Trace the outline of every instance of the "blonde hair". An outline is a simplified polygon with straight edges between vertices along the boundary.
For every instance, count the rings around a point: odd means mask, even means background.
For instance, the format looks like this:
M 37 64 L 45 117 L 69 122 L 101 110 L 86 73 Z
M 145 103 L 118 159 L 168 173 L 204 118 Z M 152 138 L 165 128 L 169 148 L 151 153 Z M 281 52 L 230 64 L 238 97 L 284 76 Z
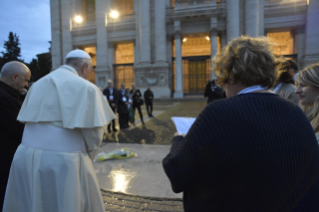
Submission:
M 319 63 L 317 63 L 307 67 L 303 70 L 300 73 L 296 78 L 296 86 L 299 87 L 299 85 L 306 86 L 308 86 L 319 87 Z M 309 106 L 310 105 L 301 105 L 302 110 L 303 110 L 311 123 L 312 126 L 315 132 L 315 133 L 319 132 L 319 96 L 317 96 L 315 100 L 313 105 Z
M 278 67 L 282 65 L 283 58 L 276 58 L 271 49 L 272 47 L 272 43 L 266 37 L 254 38 L 243 36 L 232 40 L 223 50 L 221 54 L 217 54 L 214 58 L 213 61 L 215 65 L 215 74 L 217 78 L 217 83 L 222 86 L 227 83 L 228 79 L 233 76 L 236 80 L 238 80 L 246 86 L 259 85 L 270 88 L 273 84 L 279 74 L 280 67 Z

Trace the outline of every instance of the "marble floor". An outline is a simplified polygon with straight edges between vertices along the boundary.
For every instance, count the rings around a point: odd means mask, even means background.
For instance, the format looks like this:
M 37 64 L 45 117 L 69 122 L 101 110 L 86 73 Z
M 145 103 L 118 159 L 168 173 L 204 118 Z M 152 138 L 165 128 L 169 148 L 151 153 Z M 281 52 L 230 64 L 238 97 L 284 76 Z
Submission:
M 101 147 L 100 152 L 104 152 L 107 153 L 116 149 L 126 147 L 137 153 L 137 156 L 129 159 L 123 159 L 109 160 L 101 162 L 95 162 L 94 166 L 100 186 L 103 189 L 137 195 L 155 197 L 178 198 L 182 198 L 182 193 L 176 194 L 172 191 L 170 183 L 162 167 L 162 160 L 168 153 L 170 149 L 170 145 L 153 145 L 113 143 L 108 143 Z

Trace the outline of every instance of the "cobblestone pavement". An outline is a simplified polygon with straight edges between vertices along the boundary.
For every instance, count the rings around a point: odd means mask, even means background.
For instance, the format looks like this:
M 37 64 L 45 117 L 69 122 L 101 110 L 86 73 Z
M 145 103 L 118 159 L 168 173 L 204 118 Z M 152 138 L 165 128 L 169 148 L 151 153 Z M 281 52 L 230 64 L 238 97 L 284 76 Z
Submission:
M 148 118 L 145 110 L 145 106 L 142 106 L 143 115 L 145 118 L 145 126 L 141 125 L 137 111 L 135 116 L 136 122 L 136 127 L 132 127 L 126 130 L 122 130 L 118 132 L 114 133 L 106 133 L 104 138 L 104 142 L 126 143 L 149 144 L 166 145 L 170 145 L 172 141 L 174 133 L 176 132 L 175 126 L 171 120 L 171 117 L 174 116 L 197 117 L 206 105 L 205 99 L 201 102 L 182 102 L 178 103 L 172 102 L 166 102 L 154 103 L 154 113 L 153 111 L 154 118 Z M 118 118 L 116 122 L 118 125 Z M 120 128 L 117 126 L 118 130 Z
M 145 197 L 141 196 L 133 195 L 109 191 L 107 190 L 101 189 L 101 191 L 105 205 L 106 211 L 123 212 L 141 212 L 139 211 L 147 212 L 164 212 L 168 211 L 173 212 L 179 212 L 183 211 L 183 206 L 182 199 L 164 198 Z

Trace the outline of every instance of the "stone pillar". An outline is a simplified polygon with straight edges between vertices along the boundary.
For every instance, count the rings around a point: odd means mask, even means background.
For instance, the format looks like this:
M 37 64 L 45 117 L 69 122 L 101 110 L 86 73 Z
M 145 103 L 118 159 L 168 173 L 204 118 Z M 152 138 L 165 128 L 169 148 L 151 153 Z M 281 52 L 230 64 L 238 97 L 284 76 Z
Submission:
M 217 18 L 215 17 L 211 17 L 210 24 L 210 32 L 211 50 L 211 69 L 212 67 L 211 74 L 211 79 L 215 79 L 216 78 L 213 70 L 214 67 L 213 58 L 217 53 L 217 22 Z
M 62 60 L 63 62 L 66 57 L 66 56 L 69 52 L 73 50 L 72 40 L 72 36 L 71 32 L 72 28 L 72 19 L 74 14 L 73 14 L 71 9 L 72 5 L 72 2 L 69 0 L 64 0 L 62 1 L 61 2 L 61 14 L 62 22 L 61 20 L 62 26 Z
M 58 68 L 63 64 L 62 45 L 62 41 L 60 19 L 61 19 L 60 12 L 60 1 L 50 1 L 51 19 L 51 28 L 52 44 L 51 48 L 52 62 L 52 70 L 54 70 Z
M 175 21 L 174 25 L 175 29 L 175 87 L 174 98 L 183 98 L 183 80 L 182 61 L 182 49 L 181 30 L 181 25 L 180 21 Z
M 107 80 L 111 79 L 114 83 L 113 65 L 115 57 L 115 52 L 113 42 L 108 42 L 108 54 L 107 52 L 108 59 L 109 69 L 110 67 L 109 72 L 108 78 L 109 77 Z
M 310 0 L 309 2 L 307 14 L 306 29 L 306 47 L 304 59 L 304 66 L 306 66 L 310 65 L 319 61 L 319 41 L 318 43 L 319 31 L 318 23 L 319 17 L 319 1 L 315 0 Z
M 136 35 L 135 33 L 134 50 L 134 66 L 136 66 L 140 61 L 140 36 L 139 31 L 140 33 L 139 19 L 140 21 L 139 14 L 139 0 L 134 0 L 134 4 L 135 22 L 135 29 Z
M 303 65 L 302 62 L 303 55 L 304 57 L 305 43 L 305 30 L 304 26 L 300 26 L 302 27 L 299 27 L 298 32 L 298 50 L 297 61 L 296 61 L 298 65 L 299 69 L 300 71 Z
M 240 36 L 240 26 L 239 22 L 240 18 L 239 13 L 239 1 L 237 0 L 226 0 L 226 8 L 227 18 L 226 24 L 227 38 L 227 42 L 231 41 L 231 40 Z
M 156 65 L 163 65 L 167 66 L 166 45 L 167 40 L 166 39 L 166 2 L 163 0 L 156 0 L 158 1 L 154 1 L 155 5 L 155 55 L 155 59 Z
M 140 24 L 139 30 L 140 44 L 140 65 L 150 65 L 151 61 L 151 39 L 150 41 L 151 37 L 150 14 L 150 0 L 140 0 L 140 8 L 139 12 Z
M 261 36 L 263 35 L 264 21 L 264 14 L 263 1 L 265 0 L 245 0 L 245 34 L 252 37 L 256 37 Z
M 264 0 L 260 0 L 258 1 L 259 3 L 259 24 L 258 29 L 259 27 L 259 32 L 258 36 L 263 36 L 264 34 Z
M 211 68 L 213 69 L 214 67 L 213 58 L 217 53 L 217 31 L 216 29 L 212 29 L 210 33 L 211 49 Z M 215 79 L 216 78 L 213 70 L 211 70 L 211 79 Z
M 226 32 L 224 29 L 222 32 L 221 30 L 221 45 L 222 49 L 227 45 L 227 41 Z
M 111 78 L 112 74 L 111 71 L 109 64 L 109 57 L 108 53 L 109 51 L 108 47 L 107 34 L 107 15 L 109 11 L 109 1 L 101 0 L 95 0 L 95 4 L 96 26 L 96 65 L 95 74 L 96 78 L 95 82 L 98 87 L 102 87 L 102 88 L 106 87 L 107 80 Z
M 97 32 L 96 37 L 97 42 L 96 49 L 96 85 L 103 88 L 106 87 L 106 83 L 109 78 L 110 80 L 111 73 L 109 65 L 108 51 L 107 26 L 107 15 L 109 11 L 109 1 L 101 0 L 97 0 L 95 1 L 96 11 L 96 28 Z

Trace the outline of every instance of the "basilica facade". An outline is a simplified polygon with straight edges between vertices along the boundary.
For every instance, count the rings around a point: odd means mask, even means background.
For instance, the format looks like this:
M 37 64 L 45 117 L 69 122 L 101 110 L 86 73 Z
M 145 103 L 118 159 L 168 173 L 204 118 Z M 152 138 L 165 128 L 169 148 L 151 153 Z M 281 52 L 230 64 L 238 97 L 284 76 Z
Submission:
M 118 89 L 123 82 L 128 88 L 133 83 L 143 91 L 150 86 L 155 94 L 155 98 L 182 98 L 187 95 L 202 94 L 208 80 L 214 78 L 212 58 L 216 53 L 220 52 L 229 41 L 242 35 L 257 36 L 268 36 L 274 43 L 274 50 L 276 54 L 295 60 L 301 68 L 319 61 L 319 0 L 51 0 L 52 56 L 52 66 L 53 70 L 63 64 L 63 60 L 70 51 L 77 48 L 82 49 L 90 54 L 93 60 L 94 70 L 90 77 L 90 81 L 100 87 L 105 88 L 108 79 L 112 79 Z

